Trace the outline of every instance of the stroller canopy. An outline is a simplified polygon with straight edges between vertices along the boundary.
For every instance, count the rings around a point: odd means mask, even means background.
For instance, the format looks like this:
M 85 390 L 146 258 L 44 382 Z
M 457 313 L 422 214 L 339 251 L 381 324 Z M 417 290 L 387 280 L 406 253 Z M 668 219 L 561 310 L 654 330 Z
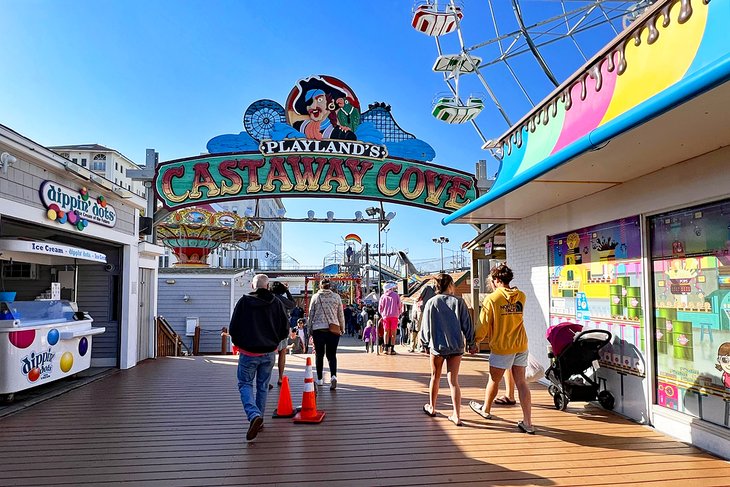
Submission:
M 563 322 L 556 325 L 549 327 L 546 334 L 546 337 L 552 348 L 553 352 L 556 356 L 560 355 L 574 340 L 576 335 L 583 330 L 583 326 L 577 323 Z

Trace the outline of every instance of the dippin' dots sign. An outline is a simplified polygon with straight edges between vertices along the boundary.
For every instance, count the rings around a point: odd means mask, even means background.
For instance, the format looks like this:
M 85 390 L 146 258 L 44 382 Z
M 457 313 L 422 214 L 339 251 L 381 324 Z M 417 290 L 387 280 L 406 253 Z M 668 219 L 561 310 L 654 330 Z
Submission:
M 47 210 L 47 215 L 49 219 L 62 223 L 68 223 L 82 231 L 91 222 L 113 228 L 116 224 L 117 216 L 113 207 L 107 203 L 105 198 L 101 195 L 94 199 L 90 198 L 87 188 L 74 190 L 50 181 L 44 181 L 40 188 L 40 197 Z

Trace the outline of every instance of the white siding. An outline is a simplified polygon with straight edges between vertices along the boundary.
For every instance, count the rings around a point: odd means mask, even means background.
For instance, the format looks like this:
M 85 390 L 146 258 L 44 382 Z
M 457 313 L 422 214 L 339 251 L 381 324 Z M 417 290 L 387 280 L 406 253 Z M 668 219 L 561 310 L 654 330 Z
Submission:
M 730 190 L 730 146 L 720 149 L 585 198 L 531 216 L 520 221 L 506 225 L 507 260 L 515 275 L 514 284 L 526 293 L 528 301 L 525 310 L 525 321 L 530 341 L 530 350 L 544 363 L 548 363 L 545 352 L 547 343 L 544 337 L 549 309 L 548 263 L 546 242 L 548 236 L 633 215 L 656 213 L 728 197 Z
M 526 293 L 525 323 L 530 343 L 530 352 L 546 366 L 547 362 L 545 334 L 549 312 L 548 258 L 546 240 L 549 236 L 634 215 L 648 215 L 726 198 L 730 195 L 730 146 L 720 149 L 579 200 L 531 216 L 520 221 L 506 225 L 507 261 L 515 274 L 514 284 Z M 651 379 L 654 375 L 650 348 L 645 359 L 648 370 L 646 380 L 628 376 L 620 376 L 612 371 L 601 372 L 608 380 L 608 387 L 617 397 L 616 410 L 641 422 L 649 421 L 649 407 L 653 403 Z M 698 436 L 692 442 L 698 446 L 711 449 L 717 438 L 711 435 Z M 676 434 L 667 421 L 657 421 L 665 433 Z M 644 310 L 652 309 L 649 293 L 644 293 Z M 651 330 L 654 323 L 646 319 L 645 330 Z M 652 313 L 644 311 L 648 319 Z M 652 347 L 653 339 L 646 343 Z M 648 268 L 645 260 L 644 269 Z M 659 411 L 656 415 L 666 413 Z

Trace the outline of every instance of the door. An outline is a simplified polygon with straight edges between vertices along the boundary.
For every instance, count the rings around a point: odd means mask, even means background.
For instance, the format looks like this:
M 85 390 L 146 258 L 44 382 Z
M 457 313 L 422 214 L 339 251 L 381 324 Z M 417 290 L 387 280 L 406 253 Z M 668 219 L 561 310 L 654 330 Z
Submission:
M 138 311 L 138 361 L 154 357 L 155 344 L 154 319 L 152 312 L 151 305 L 153 301 L 152 290 L 152 282 L 154 274 L 153 269 L 140 268 L 139 272 L 138 291 L 139 306 Z

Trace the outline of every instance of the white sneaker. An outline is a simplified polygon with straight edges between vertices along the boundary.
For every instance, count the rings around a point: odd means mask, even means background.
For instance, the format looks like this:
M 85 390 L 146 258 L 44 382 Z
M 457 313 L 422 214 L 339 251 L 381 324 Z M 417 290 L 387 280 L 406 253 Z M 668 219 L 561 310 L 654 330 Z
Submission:
M 331 377 L 330 386 L 330 390 L 335 390 L 337 386 L 337 380 L 336 376 L 332 375 Z
M 323 379 L 316 379 L 315 382 L 316 385 L 319 386 L 323 386 L 324 384 L 324 383 Z

